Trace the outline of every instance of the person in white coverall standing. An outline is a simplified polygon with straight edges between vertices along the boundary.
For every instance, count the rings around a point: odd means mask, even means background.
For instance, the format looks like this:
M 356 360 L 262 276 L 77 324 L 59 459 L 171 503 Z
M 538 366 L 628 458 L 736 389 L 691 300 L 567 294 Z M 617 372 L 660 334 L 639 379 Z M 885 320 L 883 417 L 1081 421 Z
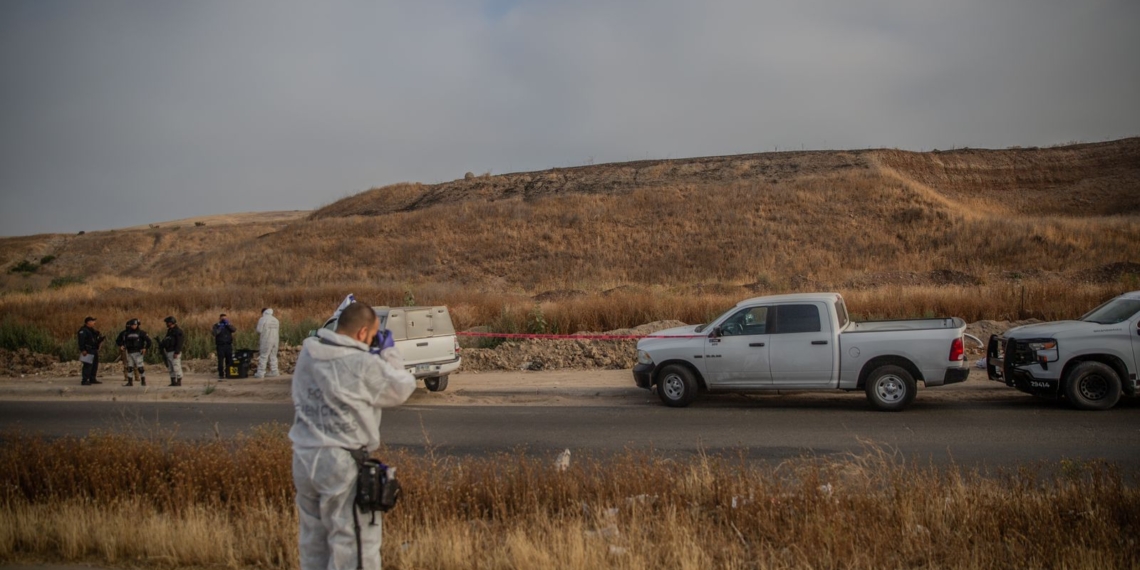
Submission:
M 269 364 L 269 376 L 274 377 L 279 374 L 278 359 L 279 337 L 279 320 L 273 316 L 273 309 L 265 307 L 255 329 L 259 335 L 259 349 L 258 366 L 254 378 L 264 378 L 266 374 L 266 365 Z
M 368 348 L 379 331 L 379 321 L 372 309 L 364 303 L 350 303 L 340 312 L 336 331 L 322 329 L 304 341 L 292 380 L 292 394 L 296 418 L 289 434 L 293 447 L 293 473 L 300 523 L 299 536 L 300 566 L 302 570 L 349 570 L 357 568 L 357 539 L 353 524 L 358 466 L 349 451 L 364 448 L 370 452 L 378 448 L 381 408 L 401 405 L 417 386 L 414 376 L 405 370 L 402 357 L 390 340 L 391 334 L 383 335 L 378 355 Z M 360 524 L 361 560 L 362 568 L 380 570 L 381 526 Z M 364 512 L 357 510 L 355 514 L 364 519 Z

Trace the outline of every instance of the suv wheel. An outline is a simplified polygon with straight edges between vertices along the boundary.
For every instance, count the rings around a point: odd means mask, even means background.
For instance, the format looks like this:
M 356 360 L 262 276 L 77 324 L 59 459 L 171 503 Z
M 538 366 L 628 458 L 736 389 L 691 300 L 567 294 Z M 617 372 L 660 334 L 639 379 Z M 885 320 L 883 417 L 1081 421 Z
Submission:
M 439 377 L 432 377 L 424 378 L 425 387 L 430 391 L 437 392 L 445 390 L 448 385 L 448 376 L 441 376 Z
M 657 393 L 663 403 L 671 407 L 686 407 L 697 397 L 698 385 L 690 370 L 682 366 L 676 365 L 670 365 L 663 368 L 658 376 Z
M 874 408 L 881 411 L 900 411 L 906 408 L 913 400 L 917 391 L 917 385 L 912 375 L 904 368 L 894 365 L 884 365 L 873 370 L 866 381 L 865 388 L 867 398 Z
M 1089 361 L 1078 364 L 1069 372 L 1065 385 L 1065 395 L 1075 408 L 1086 410 L 1106 410 L 1112 408 L 1120 398 L 1122 389 L 1120 380 L 1116 372 L 1109 366 L 1100 362 Z

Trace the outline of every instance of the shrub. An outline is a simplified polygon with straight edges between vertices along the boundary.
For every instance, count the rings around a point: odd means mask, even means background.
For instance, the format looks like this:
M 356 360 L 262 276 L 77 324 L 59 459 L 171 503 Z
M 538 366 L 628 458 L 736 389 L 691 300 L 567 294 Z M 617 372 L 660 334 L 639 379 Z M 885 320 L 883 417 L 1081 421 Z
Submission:
M 57 259 L 57 256 L 49 254 L 50 255 L 43 256 L 40 260 L 40 265 L 46 265 Z
M 52 279 L 49 285 L 49 288 L 54 289 L 62 288 L 70 285 L 83 284 L 86 279 L 82 276 L 62 276 Z
M 530 334 L 545 334 L 548 330 L 548 325 L 544 316 L 543 310 L 540 304 L 536 303 L 530 312 L 527 317 L 527 329 Z
M 36 263 L 30 262 L 26 260 L 23 260 L 10 269 L 10 273 L 35 273 L 39 267 Z
M 18 323 L 6 317 L 0 324 L 0 348 L 14 351 L 25 348 L 35 353 L 48 354 L 57 354 L 59 346 L 54 336 L 46 329 L 33 325 Z

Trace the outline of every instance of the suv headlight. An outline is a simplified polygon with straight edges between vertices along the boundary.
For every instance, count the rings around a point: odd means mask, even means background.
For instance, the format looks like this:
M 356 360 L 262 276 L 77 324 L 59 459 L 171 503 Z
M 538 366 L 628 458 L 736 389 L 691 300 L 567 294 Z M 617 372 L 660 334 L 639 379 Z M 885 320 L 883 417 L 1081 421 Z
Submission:
M 1059 359 L 1058 344 L 1055 340 L 1040 340 L 1027 343 L 1028 348 L 1035 352 L 1038 361 L 1050 362 L 1054 362 Z
M 637 352 L 637 360 L 639 364 L 652 364 L 653 362 L 652 358 L 646 351 L 638 349 Z

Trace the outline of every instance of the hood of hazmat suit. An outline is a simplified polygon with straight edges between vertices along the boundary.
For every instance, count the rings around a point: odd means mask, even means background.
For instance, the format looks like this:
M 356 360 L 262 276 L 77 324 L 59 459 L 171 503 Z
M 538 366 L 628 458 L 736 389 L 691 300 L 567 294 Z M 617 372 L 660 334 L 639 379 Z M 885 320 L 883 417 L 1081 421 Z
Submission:
M 289 434 L 295 450 L 328 447 L 375 450 L 379 445 L 380 408 L 397 406 L 407 400 L 416 387 L 415 377 L 405 370 L 402 357 L 397 348 L 386 349 L 379 355 L 371 354 L 367 345 L 352 338 L 321 328 L 316 336 L 305 340 L 297 361 L 292 380 L 292 394 L 295 411 L 295 420 Z
M 269 346 L 273 346 L 278 344 L 280 324 L 278 320 L 273 316 L 272 309 L 267 309 L 259 320 L 256 326 L 256 330 L 259 335 L 262 351 L 267 350 Z

